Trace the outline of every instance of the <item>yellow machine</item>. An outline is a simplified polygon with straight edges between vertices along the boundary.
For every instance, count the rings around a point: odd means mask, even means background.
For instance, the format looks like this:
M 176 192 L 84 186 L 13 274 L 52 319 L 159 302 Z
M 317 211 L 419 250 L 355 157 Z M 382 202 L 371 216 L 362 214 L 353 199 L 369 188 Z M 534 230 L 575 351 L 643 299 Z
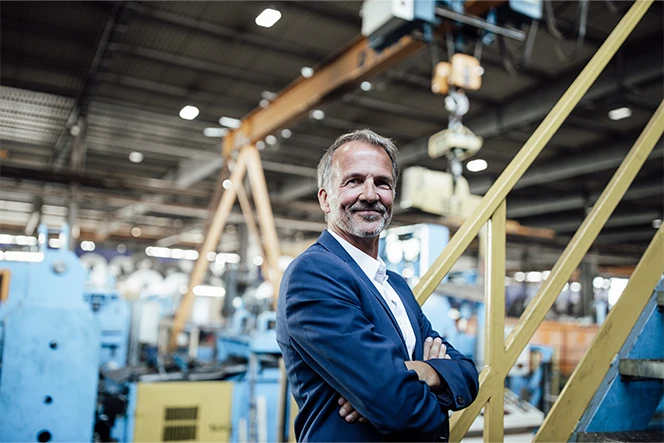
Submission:
M 231 409 L 233 401 L 233 383 L 224 381 L 205 382 L 137 383 L 137 392 L 134 431 L 134 442 L 200 441 L 205 442 L 230 442 L 231 422 Z

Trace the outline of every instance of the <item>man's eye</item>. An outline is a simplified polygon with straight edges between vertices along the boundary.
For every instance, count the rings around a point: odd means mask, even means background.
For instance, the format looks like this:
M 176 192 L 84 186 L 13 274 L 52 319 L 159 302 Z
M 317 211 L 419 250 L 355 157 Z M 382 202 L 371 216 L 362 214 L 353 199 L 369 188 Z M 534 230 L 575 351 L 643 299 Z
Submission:
M 378 183 L 378 187 L 385 190 L 391 190 L 392 188 L 391 184 L 390 184 L 386 182 L 380 182 L 382 183 Z
M 346 185 L 350 185 L 353 186 L 359 184 L 359 180 L 357 179 L 349 179 L 346 183 Z

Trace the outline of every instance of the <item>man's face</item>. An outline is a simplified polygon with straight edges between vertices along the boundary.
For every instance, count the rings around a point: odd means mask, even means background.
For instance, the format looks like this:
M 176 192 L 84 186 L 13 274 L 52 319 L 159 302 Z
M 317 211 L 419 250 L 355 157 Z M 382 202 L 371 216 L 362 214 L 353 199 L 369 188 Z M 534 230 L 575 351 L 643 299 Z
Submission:
M 353 141 L 345 144 L 335 151 L 333 156 L 329 189 L 321 189 L 318 194 L 321 207 L 328 216 L 328 225 L 356 237 L 376 237 L 388 226 L 391 219 L 395 185 L 392 175 L 392 165 L 389 157 L 383 149 L 361 141 Z

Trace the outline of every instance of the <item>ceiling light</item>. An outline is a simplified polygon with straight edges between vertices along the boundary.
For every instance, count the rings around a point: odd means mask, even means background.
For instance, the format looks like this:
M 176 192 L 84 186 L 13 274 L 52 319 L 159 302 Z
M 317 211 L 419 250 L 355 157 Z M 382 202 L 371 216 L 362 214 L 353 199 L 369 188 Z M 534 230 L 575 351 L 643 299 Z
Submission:
M 479 76 L 483 76 L 485 72 L 485 69 L 481 66 L 477 66 L 476 69 L 476 71 Z
M 140 237 L 141 235 L 141 229 L 138 227 L 133 227 L 131 230 L 131 235 L 134 237 Z
M 370 91 L 372 88 L 372 84 L 368 81 L 363 81 L 360 85 L 361 90 L 362 90 L 366 92 Z
M 256 266 L 261 266 L 263 263 L 263 259 L 261 256 L 257 256 L 253 258 L 253 264 Z
M 486 161 L 482 159 L 474 159 L 467 163 L 466 167 L 468 171 L 473 172 L 479 172 L 484 170 L 487 169 L 488 165 Z
M 525 281 L 526 275 L 524 272 L 516 272 L 514 275 L 514 279 L 518 282 L 522 282 Z
M 199 109 L 194 106 L 188 105 L 184 107 L 183 107 L 179 114 L 179 116 L 183 119 L 187 120 L 191 120 L 195 119 L 198 115 L 199 113 Z
M 604 278 L 600 276 L 598 276 L 593 279 L 593 286 L 595 289 L 599 289 L 603 288 L 604 284 Z
M 117 248 L 116 249 L 118 253 L 123 254 L 128 250 L 124 244 L 118 244 Z
M 301 69 L 301 73 L 304 78 L 309 78 L 313 76 L 314 72 L 313 68 L 309 67 L 302 67 Z
M 83 251 L 94 251 L 96 246 L 94 242 L 90 241 L 85 241 L 81 242 L 80 246 Z
M 311 111 L 311 117 L 316 120 L 322 120 L 325 118 L 325 114 L 324 111 L 318 109 L 314 109 L 316 110 Z
M 580 292 L 581 288 L 581 283 L 577 282 L 572 282 L 570 285 L 570 290 L 573 292 Z
M 129 160 L 133 163 L 140 163 L 143 161 L 144 157 L 144 155 L 140 152 L 136 151 L 132 151 L 129 156 Z
M 266 145 L 264 141 L 257 141 L 255 145 L 257 149 L 262 151 L 263 150 L 265 149 Z
M 632 115 L 632 111 L 630 108 L 626 107 L 622 107 L 609 111 L 608 115 L 610 119 L 616 121 L 624 119 L 629 117 Z
M 58 249 L 61 247 L 61 243 L 59 238 L 50 238 L 48 241 L 48 246 L 53 249 Z
M 273 135 L 268 135 L 267 137 L 266 135 L 265 142 L 269 145 L 273 145 L 277 143 L 277 137 Z
M 652 227 L 655 229 L 659 229 L 662 223 L 662 219 L 654 219 L 652 222 Z
M 238 119 L 229 117 L 222 117 L 218 120 L 221 125 L 226 127 L 235 129 L 240 127 L 242 122 Z
M 274 92 L 265 90 L 261 92 L 261 98 L 270 101 L 274 101 L 278 96 L 278 94 Z
M 292 134 L 291 130 L 287 129 L 283 129 L 281 132 L 281 136 L 285 139 L 286 139 L 290 138 Z
M 255 22 L 258 25 L 262 27 L 268 28 L 272 27 L 281 17 L 283 15 L 277 10 L 270 8 L 266 8 L 256 17 Z
M 541 282 L 542 280 L 542 272 L 532 271 L 526 274 L 526 281 L 529 282 Z
M 226 135 L 228 131 L 228 128 L 209 127 L 205 128 L 203 132 L 206 137 L 222 137 Z
M 270 105 L 270 101 L 266 99 L 261 99 L 259 103 L 259 107 L 264 108 L 262 109 L 266 108 Z
M 8 261 L 27 262 L 41 262 L 44 258 L 44 252 L 14 251 L 5 251 L 3 259 Z
M 232 187 L 232 181 L 229 179 L 227 179 L 222 182 L 222 187 L 227 190 L 231 189 Z
M 210 286 L 204 285 L 201 285 L 194 287 L 193 291 L 194 295 L 198 296 L 219 297 L 219 298 L 224 297 L 226 292 L 223 287 Z

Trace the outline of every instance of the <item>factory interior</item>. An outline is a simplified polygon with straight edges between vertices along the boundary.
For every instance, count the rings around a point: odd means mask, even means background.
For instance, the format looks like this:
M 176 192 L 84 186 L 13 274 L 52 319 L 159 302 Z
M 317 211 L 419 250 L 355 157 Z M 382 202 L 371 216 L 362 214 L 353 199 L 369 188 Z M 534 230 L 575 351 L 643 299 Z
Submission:
M 289 390 L 275 328 L 279 282 L 288 265 L 329 227 L 318 200 L 317 164 L 328 147 L 343 133 L 366 127 L 396 142 L 400 173 L 390 226 L 380 234 L 380 258 L 407 281 L 433 328 L 475 363 L 479 373 L 479 394 L 470 407 L 450 414 L 450 442 L 664 441 L 664 143 L 664 2 L 648 0 L 394 0 L 332 1 L 292 0 L 284 1 L 3 1 L 0 5 L 0 429 L 1 442 L 296 442 L 293 424 L 298 408 Z

